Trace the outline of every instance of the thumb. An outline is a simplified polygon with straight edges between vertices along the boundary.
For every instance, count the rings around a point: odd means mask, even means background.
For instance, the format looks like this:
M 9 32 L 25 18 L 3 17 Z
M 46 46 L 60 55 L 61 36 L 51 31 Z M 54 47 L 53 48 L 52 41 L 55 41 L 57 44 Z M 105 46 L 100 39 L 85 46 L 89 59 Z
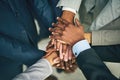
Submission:
M 81 27 L 81 25 L 80 21 L 76 18 L 75 21 L 75 23 L 77 27 Z

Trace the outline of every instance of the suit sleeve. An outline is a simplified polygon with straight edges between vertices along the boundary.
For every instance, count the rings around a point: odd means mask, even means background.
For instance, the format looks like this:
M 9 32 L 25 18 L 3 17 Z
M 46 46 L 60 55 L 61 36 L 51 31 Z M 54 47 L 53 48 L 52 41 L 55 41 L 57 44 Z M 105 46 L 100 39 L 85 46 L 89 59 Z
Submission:
M 37 21 L 40 28 L 39 33 L 40 33 L 39 36 L 40 40 L 41 38 L 45 38 L 49 36 L 50 34 L 50 30 L 49 32 L 48 28 L 53 26 L 51 25 L 53 21 L 54 22 L 55 22 L 54 17 L 54 15 L 52 14 L 54 14 L 52 10 L 49 2 L 48 1 L 50 0 L 28 0 L 28 4 L 31 9 L 30 9 L 34 16 L 34 17 Z
M 6 36 L 0 35 L 0 52 L 1 50 L 0 55 L 1 56 L 9 59 L 23 64 L 30 65 L 34 63 L 35 62 L 37 62 L 35 61 L 39 59 L 44 55 L 44 51 L 39 50 L 36 48 L 26 43 L 22 42 L 19 41 L 12 38 Z
M 76 10 L 77 12 L 79 10 L 82 0 L 61 0 L 59 1 L 57 6 L 63 6 L 71 8 Z
M 92 34 L 92 45 L 113 45 L 120 44 L 120 38 L 119 33 L 120 35 L 120 30 L 101 30 L 97 31 L 93 31 Z
M 77 61 L 79 68 L 80 68 L 87 79 L 88 80 L 119 80 L 117 78 L 113 76 L 106 66 L 97 55 L 93 49 L 88 49 L 80 53 L 78 57 L 77 56 Z
M 30 67 L 24 72 L 16 76 L 13 80 L 43 80 L 48 77 L 48 76 L 52 74 L 52 68 L 49 62 L 45 59 L 42 59 L 40 60 L 36 63 Z

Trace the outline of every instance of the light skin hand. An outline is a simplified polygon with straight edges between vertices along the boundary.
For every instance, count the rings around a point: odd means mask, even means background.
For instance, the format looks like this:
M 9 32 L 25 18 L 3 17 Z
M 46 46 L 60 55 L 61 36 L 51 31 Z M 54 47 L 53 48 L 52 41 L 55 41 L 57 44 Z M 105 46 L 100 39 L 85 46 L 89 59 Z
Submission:
M 48 60 L 52 66 L 59 63 L 59 60 L 56 61 L 56 62 L 53 60 L 58 59 L 58 56 L 57 58 L 55 54 L 57 53 L 52 52 L 54 53 L 52 53 L 48 56 L 43 57 Z
M 65 42 L 55 39 L 53 40 L 55 40 L 54 44 L 54 48 L 58 50 L 57 51 L 61 52 L 60 53 L 59 56 L 62 61 L 64 56 L 64 55 L 66 52 L 67 48 L 67 44 Z M 63 19 L 59 19 L 59 20 L 56 24 L 54 23 L 53 22 L 52 26 L 57 27 L 55 28 L 53 28 L 52 31 L 51 30 L 51 28 L 48 29 L 52 32 L 53 35 L 54 33 L 53 32 L 57 30 L 55 29 L 57 29 L 58 33 L 59 31 L 63 31 L 66 25 L 67 24 L 64 24 L 61 20 Z M 58 34 L 56 33 L 56 35 L 60 35 Z M 57 24 L 59 24 L 59 28 L 58 25 Z M 62 32 L 60 32 L 60 33 L 61 33 Z
M 50 63 L 52 66 L 56 64 L 57 64 L 61 63 L 59 62 L 60 60 L 58 56 L 57 52 L 54 48 L 50 47 L 46 50 L 46 54 L 43 58 L 47 59 Z

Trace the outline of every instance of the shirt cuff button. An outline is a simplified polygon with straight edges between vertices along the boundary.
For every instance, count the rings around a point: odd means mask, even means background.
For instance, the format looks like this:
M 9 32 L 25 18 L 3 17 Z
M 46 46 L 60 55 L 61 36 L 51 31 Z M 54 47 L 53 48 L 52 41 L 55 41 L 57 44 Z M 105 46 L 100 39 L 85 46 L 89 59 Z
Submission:
M 77 53 L 74 54 L 77 55 Z

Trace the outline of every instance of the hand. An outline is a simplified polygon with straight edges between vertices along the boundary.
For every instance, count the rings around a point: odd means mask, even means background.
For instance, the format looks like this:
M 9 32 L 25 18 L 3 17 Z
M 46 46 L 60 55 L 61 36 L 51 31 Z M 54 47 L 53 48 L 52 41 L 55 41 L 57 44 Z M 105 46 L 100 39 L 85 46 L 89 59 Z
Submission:
M 86 39 L 84 37 L 84 31 L 83 26 L 79 23 L 78 19 L 75 19 L 75 22 L 76 26 L 72 24 L 71 24 L 65 20 L 60 18 L 58 18 L 58 21 L 61 21 L 62 24 L 63 22 L 66 26 L 64 30 L 56 28 L 57 27 L 49 29 L 52 33 L 51 38 L 51 39 L 55 39 L 60 40 L 66 42 L 70 45 L 72 46 L 77 42 L 80 40 Z M 62 26 L 58 24 L 55 24 L 55 26 L 58 26 L 60 28 L 59 26 Z
M 56 64 L 59 64 L 60 62 L 60 58 L 58 56 L 58 51 L 57 53 L 56 48 L 55 50 L 51 43 L 51 41 L 50 41 L 47 47 L 46 51 L 46 55 L 43 57 L 48 60 L 52 66 Z
M 53 43 L 56 47 L 56 44 L 53 42 L 57 42 L 55 40 L 51 40 L 48 45 L 47 48 L 48 50 L 46 51 L 50 53 L 47 53 L 46 57 L 47 56 L 52 55 L 50 54 L 54 51 L 56 51 L 56 53 L 57 53 L 59 57 L 58 57 L 53 60 L 54 64 L 53 66 L 57 68 L 62 69 L 66 72 L 70 72 L 68 73 L 73 72 L 74 72 L 77 66 L 76 61 L 75 63 L 75 58 L 73 54 L 70 46 L 66 45 L 64 44 L 66 43 L 62 44 L 62 42 L 58 42 L 60 43 L 60 47 L 56 48 L 59 50 L 55 50 L 57 49 L 52 45 Z M 50 48 L 54 48 L 52 50 L 48 49 Z M 65 46 L 66 46 L 66 48 L 62 47 Z M 63 52 L 64 51 L 66 52 Z
M 64 19 L 69 22 L 73 24 L 74 20 L 74 18 L 75 14 L 72 12 L 64 10 L 62 14 L 61 18 Z
M 60 42 L 56 40 L 53 39 L 49 41 L 49 43 L 46 48 L 47 49 L 46 52 L 50 52 L 46 54 L 46 56 L 50 55 L 53 51 L 56 51 L 58 54 L 60 60 L 60 63 L 59 64 L 55 64 L 54 66 L 60 68 L 65 69 L 64 66 L 65 68 L 64 63 L 62 64 L 61 62 L 65 62 L 63 61 L 67 62 L 68 60 L 68 51 L 66 51 L 67 49 L 66 50 L 67 46 L 68 45 L 63 44 Z M 55 60 L 54 60 L 55 62 L 57 61 Z M 69 56 L 71 57 L 70 54 Z M 53 49 L 50 49 L 51 48 Z M 70 59 L 71 59 L 71 58 L 70 57 Z
M 57 42 L 59 41 L 56 42 L 56 41 L 52 39 L 51 41 L 50 39 L 48 46 L 46 47 L 46 51 L 47 53 L 45 57 L 51 64 L 52 65 L 57 68 L 62 69 L 64 69 L 65 72 L 74 72 L 76 68 L 75 69 L 75 65 L 77 67 L 76 65 L 75 58 L 72 52 L 71 47 L 69 47 L 69 46 L 65 44 L 65 41 L 63 45 L 62 42 Z M 49 56 L 52 56 L 52 53 L 53 55 L 55 51 L 58 56 L 59 57 L 53 59 Z M 60 44 L 59 46 L 61 47 L 56 48 L 59 50 L 55 50 L 57 49 L 53 46 L 56 46 L 56 43 L 61 43 Z M 65 46 L 67 47 L 64 47 Z M 53 60 L 50 60 L 51 59 Z

